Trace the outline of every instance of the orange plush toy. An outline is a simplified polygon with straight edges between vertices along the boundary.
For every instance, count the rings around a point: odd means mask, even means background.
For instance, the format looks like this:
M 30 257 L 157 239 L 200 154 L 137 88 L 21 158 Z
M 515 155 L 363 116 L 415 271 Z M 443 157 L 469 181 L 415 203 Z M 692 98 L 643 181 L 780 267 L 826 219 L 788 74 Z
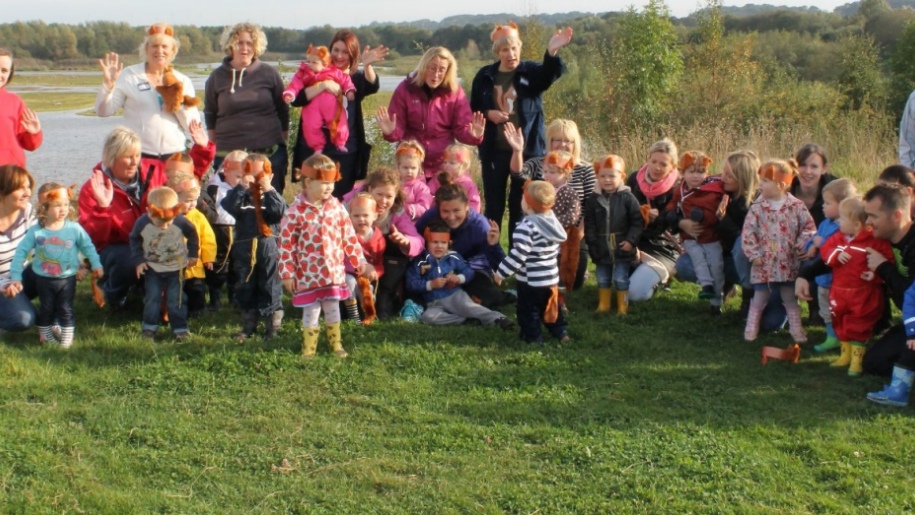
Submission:
M 362 295 L 362 307 L 364 315 L 362 323 L 366 326 L 370 325 L 377 317 L 376 312 L 374 298 L 370 281 L 365 277 L 360 276 L 356 281 Z
M 173 66 L 169 65 L 162 77 L 162 85 L 156 87 L 156 91 L 161 95 L 163 102 L 163 107 L 166 112 L 173 113 L 184 107 L 196 107 L 201 103 L 199 98 L 184 95 L 183 83 L 174 73 Z

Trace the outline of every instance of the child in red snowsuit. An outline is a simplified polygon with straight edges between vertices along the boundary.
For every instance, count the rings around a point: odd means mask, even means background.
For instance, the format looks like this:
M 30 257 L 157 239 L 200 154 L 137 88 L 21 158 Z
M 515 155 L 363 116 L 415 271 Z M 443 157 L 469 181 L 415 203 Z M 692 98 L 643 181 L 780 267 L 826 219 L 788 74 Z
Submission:
M 820 250 L 823 261 L 833 269 L 833 280 L 829 295 L 830 311 L 835 332 L 841 343 L 841 355 L 831 366 L 849 366 L 848 376 L 860 376 L 867 342 L 873 334 L 874 325 L 881 318 L 885 306 L 882 280 L 867 267 L 867 248 L 875 249 L 892 263 L 894 258 L 890 242 L 875 238 L 871 229 L 865 225 L 866 216 L 863 203 L 859 197 L 853 196 L 842 201 L 840 207 L 839 230 L 825 241 Z
M 302 63 L 289 85 L 283 92 L 284 102 L 291 103 L 301 90 L 325 81 L 331 81 L 338 85 L 339 93 L 335 94 L 325 88 L 302 108 L 300 129 L 308 146 L 317 154 L 322 153 L 327 141 L 322 128 L 327 127 L 332 143 L 342 152 L 346 152 L 346 143 L 349 138 L 349 129 L 343 96 L 351 103 L 355 97 L 355 87 L 349 75 L 343 71 L 330 65 L 330 54 L 327 47 L 321 46 L 315 48 L 309 45 L 306 54 L 306 61 Z

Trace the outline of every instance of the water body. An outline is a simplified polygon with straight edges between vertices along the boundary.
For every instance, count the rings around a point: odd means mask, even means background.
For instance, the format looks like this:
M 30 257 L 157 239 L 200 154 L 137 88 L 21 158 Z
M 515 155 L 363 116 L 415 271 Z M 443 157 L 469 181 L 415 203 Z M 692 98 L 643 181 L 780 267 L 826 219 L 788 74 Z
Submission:
M 92 169 L 101 159 L 102 145 L 107 134 L 115 127 L 123 123 L 121 116 L 103 118 L 78 114 L 86 109 L 72 111 L 46 112 L 39 114 L 44 134 L 44 142 L 36 152 L 27 152 L 27 167 L 32 172 L 39 184 L 52 180 L 67 184 L 76 184 L 81 185 L 89 178 Z M 15 82 L 9 86 L 11 91 L 20 93 L 34 91 L 63 93 L 68 92 L 98 92 L 97 88 L 81 86 L 70 87 L 64 86 L 16 86 Z M 100 72 L 17 72 L 17 75 L 74 75 L 97 76 L 101 83 Z M 393 91 L 403 77 L 381 76 L 380 91 Z M 203 90 L 208 73 L 189 75 L 196 89 Z M 203 70 L 212 65 L 203 64 L 198 66 Z M 287 81 L 292 77 L 284 77 Z

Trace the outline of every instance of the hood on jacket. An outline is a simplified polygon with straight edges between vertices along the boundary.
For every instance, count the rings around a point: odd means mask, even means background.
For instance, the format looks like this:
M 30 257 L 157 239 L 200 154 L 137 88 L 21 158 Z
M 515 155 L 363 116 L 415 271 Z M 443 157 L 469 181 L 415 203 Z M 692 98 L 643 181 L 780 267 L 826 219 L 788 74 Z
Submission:
M 250 65 L 237 71 L 231 64 L 231 56 L 227 56 L 223 60 L 221 67 L 225 70 L 227 74 L 231 76 L 231 84 L 229 90 L 230 93 L 234 94 L 236 90 L 236 85 L 239 87 L 243 87 L 243 80 L 245 73 L 255 71 L 262 63 L 255 57 Z
M 555 215 L 551 214 L 541 214 L 535 213 L 526 216 L 534 226 L 538 233 L 550 242 L 559 243 L 564 242 L 567 238 L 566 232 Z

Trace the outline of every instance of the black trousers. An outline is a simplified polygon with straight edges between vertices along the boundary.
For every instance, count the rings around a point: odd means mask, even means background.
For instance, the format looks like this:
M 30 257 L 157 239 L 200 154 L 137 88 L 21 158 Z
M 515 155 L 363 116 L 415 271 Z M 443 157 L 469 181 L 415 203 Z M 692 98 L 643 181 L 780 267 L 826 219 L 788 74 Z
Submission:
M 73 308 L 76 286 L 76 276 L 64 278 L 50 278 L 42 276 L 36 274 L 36 289 L 40 304 L 37 312 L 36 325 L 40 327 L 50 327 L 55 321 L 62 327 L 74 327 Z
M 866 352 L 863 362 L 864 373 L 886 377 L 891 376 L 893 367 L 897 365 L 910 370 L 915 370 L 915 351 L 910 350 L 907 345 L 907 339 L 904 325 L 900 324 L 892 327 L 877 340 L 872 343 Z
M 562 311 L 559 310 L 557 320 L 553 323 L 547 323 L 543 321 L 543 314 L 546 308 L 552 292 L 549 287 L 531 287 L 526 282 L 517 281 L 517 288 L 518 297 L 517 304 L 517 320 L 520 330 L 520 337 L 529 343 L 542 342 L 542 336 L 541 323 L 545 326 L 553 337 L 560 338 L 566 334 L 567 323 L 563 316 Z

